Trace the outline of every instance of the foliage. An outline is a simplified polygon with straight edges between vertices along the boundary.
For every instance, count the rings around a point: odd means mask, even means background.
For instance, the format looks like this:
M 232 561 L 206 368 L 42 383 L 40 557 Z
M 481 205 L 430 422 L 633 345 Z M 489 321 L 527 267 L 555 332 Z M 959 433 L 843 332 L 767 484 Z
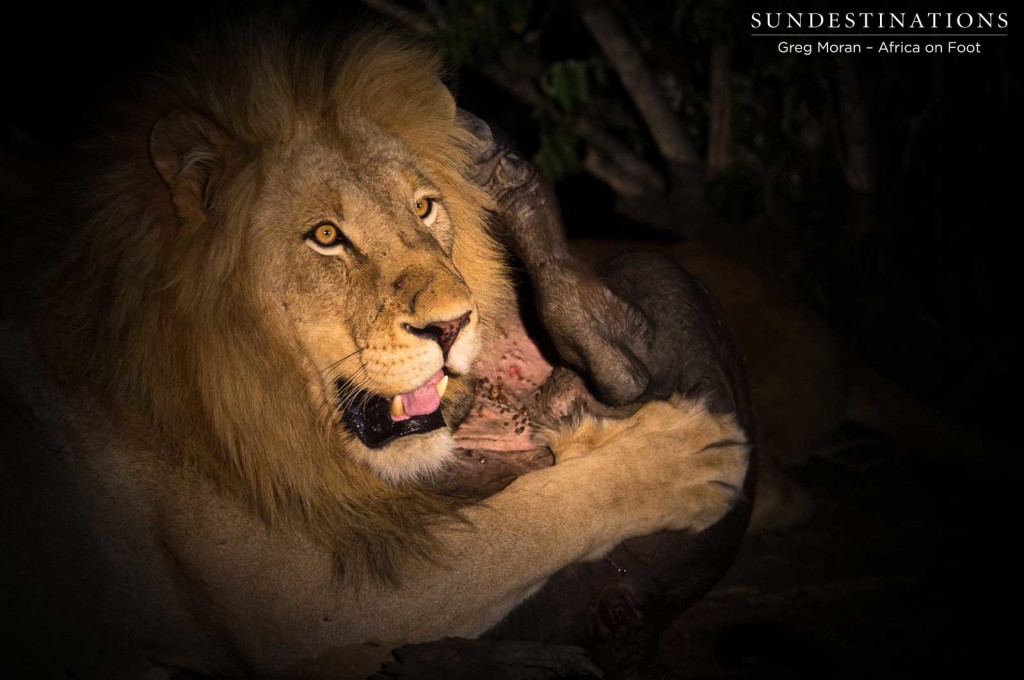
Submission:
M 515 50 L 524 38 L 533 6 L 532 0 L 445 0 L 442 6 L 441 40 L 451 58 L 458 64 L 473 64 L 486 63 L 497 59 L 505 50 Z
M 577 113 L 591 102 L 594 90 L 606 88 L 608 84 L 607 68 L 601 60 L 595 57 L 587 60 L 571 59 L 556 61 L 551 64 L 541 80 L 541 90 L 554 100 L 562 110 L 568 113 Z
M 578 137 L 568 131 L 556 121 L 549 116 L 541 114 L 537 116 L 539 131 L 539 148 L 533 158 L 534 163 L 538 166 L 549 181 L 554 182 L 580 172 L 582 168 L 580 157 L 580 151 L 581 143 Z

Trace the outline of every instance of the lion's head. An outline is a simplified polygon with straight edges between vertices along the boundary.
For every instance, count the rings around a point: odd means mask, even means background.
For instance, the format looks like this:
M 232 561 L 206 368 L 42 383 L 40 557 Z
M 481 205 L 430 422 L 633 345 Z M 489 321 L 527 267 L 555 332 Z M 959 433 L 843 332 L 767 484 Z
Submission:
M 66 194 L 80 226 L 49 282 L 40 337 L 53 364 L 110 404 L 116 416 L 143 421 L 155 437 L 148 444 L 185 463 L 198 466 L 274 524 L 303 528 L 340 558 L 387 571 L 399 546 L 426 548 L 426 525 L 453 508 L 411 482 L 441 465 L 453 447 L 448 427 L 469 404 L 474 360 L 495 313 L 511 297 L 498 250 L 485 229 L 489 198 L 463 177 L 469 163 L 465 134 L 456 123 L 454 101 L 439 77 L 436 55 L 377 33 L 343 43 L 309 41 L 252 28 L 205 40 L 143 89 L 144 95 L 119 110 L 118 122 L 81 155 L 90 178 Z

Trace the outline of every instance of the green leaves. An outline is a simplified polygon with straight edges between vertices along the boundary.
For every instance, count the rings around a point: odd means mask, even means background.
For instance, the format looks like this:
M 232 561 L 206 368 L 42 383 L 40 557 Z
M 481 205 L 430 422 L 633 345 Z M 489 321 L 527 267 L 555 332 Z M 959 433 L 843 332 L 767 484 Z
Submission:
M 442 6 L 443 20 L 441 39 L 447 52 L 457 64 L 473 64 L 493 61 L 506 51 L 514 51 L 518 49 L 528 31 L 530 18 L 534 2 L 530 0 L 445 0 Z
M 582 165 L 580 157 L 580 140 L 574 135 L 548 116 L 540 115 L 538 118 L 540 146 L 532 161 L 541 169 L 547 179 L 553 183 L 564 177 L 580 172 Z
M 594 93 L 608 85 L 607 67 L 597 57 L 587 60 L 569 59 L 553 62 L 541 78 L 540 83 L 541 90 L 552 100 L 560 110 L 568 114 L 578 113 L 592 103 Z M 550 116 L 538 115 L 540 146 L 533 160 L 552 183 L 564 177 L 579 173 L 582 169 L 580 154 L 581 140 Z
M 554 100 L 564 112 L 573 113 L 589 103 L 593 92 L 597 89 L 607 85 L 608 77 L 604 65 L 597 59 L 584 60 L 568 59 L 552 63 L 541 80 L 542 91 Z

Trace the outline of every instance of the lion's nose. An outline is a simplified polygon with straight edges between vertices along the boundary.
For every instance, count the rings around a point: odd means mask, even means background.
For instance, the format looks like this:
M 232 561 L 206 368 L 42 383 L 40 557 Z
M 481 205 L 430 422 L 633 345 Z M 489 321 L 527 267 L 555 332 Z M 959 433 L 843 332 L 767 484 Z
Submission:
M 433 322 L 427 324 L 423 327 L 415 327 L 408 324 L 403 324 L 404 329 L 416 336 L 435 340 L 440 345 L 445 360 L 447 360 L 448 353 L 458 336 L 462 328 L 469 323 L 471 316 L 471 310 L 452 320 Z

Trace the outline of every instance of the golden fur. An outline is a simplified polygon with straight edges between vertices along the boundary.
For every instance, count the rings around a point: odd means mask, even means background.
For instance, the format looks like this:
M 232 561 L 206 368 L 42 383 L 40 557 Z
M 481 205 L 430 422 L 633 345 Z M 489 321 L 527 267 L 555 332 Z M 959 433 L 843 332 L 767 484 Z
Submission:
M 322 394 L 309 399 L 313 378 L 297 358 L 293 339 L 270 323 L 255 278 L 270 267 L 274 255 L 252 247 L 260 182 L 289 162 L 288 145 L 314 136 L 319 144 L 358 154 L 368 152 L 351 130 L 376 126 L 401 140 L 442 192 L 455 233 L 451 260 L 470 288 L 483 324 L 511 297 L 498 252 L 485 228 L 489 197 L 461 177 L 468 160 L 462 131 L 454 125 L 454 102 L 439 78 L 437 55 L 380 33 L 365 34 L 337 55 L 330 45 L 254 29 L 211 37 L 198 48 L 180 54 L 177 63 L 150 84 L 143 101 L 123 110 L 117 129 L 90 150 L 102 152 L 106 162 L 91 169 L 91 179 L 69 195 L 72 213 L 82 224 L 53 274 L 42 337 L 51 358 L 70 374 L 95 387 L 119 409 L 138 410 L 175 449 L 166 453 L 197 467 L 244 500 L 267 521 L 303 529 L 347 563 L 362 561 L 378 573 L 393 574 L 397 555 L 407 548 L 422 554 L 430 549 L 426 527 L 455 508 L 409 484 L 389 485 L 351 455 L 361 444 L 338 433 L 335 405 Z M 208 165 L 215 195 L 206 220 L 175 204 L 151 157 L 151 129 L 182 111 L 202 113 L 208 147 L 183 151 L 181 167 Z M 339 304 L 353 308 L 375 294 L 356 281 Z

